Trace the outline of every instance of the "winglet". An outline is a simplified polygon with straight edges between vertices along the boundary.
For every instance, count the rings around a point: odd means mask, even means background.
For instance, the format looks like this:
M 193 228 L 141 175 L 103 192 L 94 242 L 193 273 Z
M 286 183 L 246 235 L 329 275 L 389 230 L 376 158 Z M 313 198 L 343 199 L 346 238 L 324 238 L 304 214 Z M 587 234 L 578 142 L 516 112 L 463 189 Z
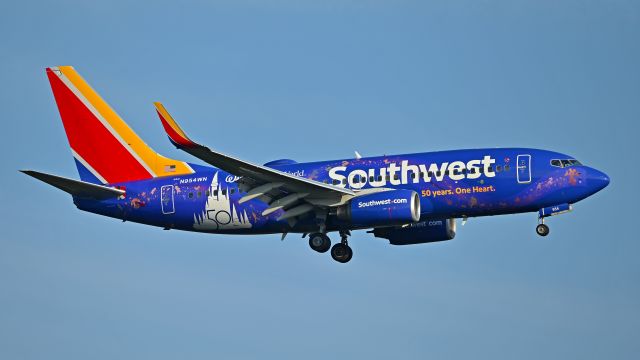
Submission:
M 154 105 L 156 108 L 157 113 L 159 117 L 167 135 L 172 143 L 178 148 L 189 148 L 196 147 L 199 145 L 192 141 L 180 127 L 163 105 L 159 102 L 154 102 Z

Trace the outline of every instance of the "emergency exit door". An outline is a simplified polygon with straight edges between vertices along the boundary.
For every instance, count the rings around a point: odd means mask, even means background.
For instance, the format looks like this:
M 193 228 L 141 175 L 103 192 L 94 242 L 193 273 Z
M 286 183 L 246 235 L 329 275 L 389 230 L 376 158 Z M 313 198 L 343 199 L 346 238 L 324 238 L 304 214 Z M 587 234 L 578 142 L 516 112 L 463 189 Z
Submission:
M 172 214 L 175 212 L 174 203 L 174 185 L 166 185 L 161 187 L 161 205 L 163 214 Z

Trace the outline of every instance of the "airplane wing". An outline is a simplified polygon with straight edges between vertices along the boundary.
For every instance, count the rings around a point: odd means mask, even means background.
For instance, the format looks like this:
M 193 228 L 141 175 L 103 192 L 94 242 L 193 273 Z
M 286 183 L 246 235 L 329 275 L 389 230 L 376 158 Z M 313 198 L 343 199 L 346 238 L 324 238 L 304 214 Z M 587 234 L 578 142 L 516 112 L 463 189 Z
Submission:
M 155 102 L 156 111 L 171 142 L 178 148 L 222 170 L 241 177 L 239 181 L 246 186 L 247 195 L 240 199 L 240 203 L 255 198 L 259 198 L 273 206 L 265 210 L 267 214 L 303 199 L 307 203 L 287 210 L 280 219 L 294 217 L 313 210 L 314 206 L 323 206 L 328 207 L 342 204 L 356 195 L 352 190 L 339 187 L 313 180 L 292 175 L 278 170 L 244 161 L 212 150 L 191 140 L 167 111 L 161 103 Z

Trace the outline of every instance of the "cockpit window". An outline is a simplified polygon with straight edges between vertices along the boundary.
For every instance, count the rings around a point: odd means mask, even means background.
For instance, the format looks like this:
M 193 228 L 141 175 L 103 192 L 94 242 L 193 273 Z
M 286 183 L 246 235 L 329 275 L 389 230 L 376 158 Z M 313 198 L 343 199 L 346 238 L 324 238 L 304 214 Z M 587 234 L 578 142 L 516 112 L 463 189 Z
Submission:
M 566 168 L 564 167 L 578 166 L 582 165 L 578 160 L 572 159 L 552 159 L 550 162 L 551 165 L 557 167 Z

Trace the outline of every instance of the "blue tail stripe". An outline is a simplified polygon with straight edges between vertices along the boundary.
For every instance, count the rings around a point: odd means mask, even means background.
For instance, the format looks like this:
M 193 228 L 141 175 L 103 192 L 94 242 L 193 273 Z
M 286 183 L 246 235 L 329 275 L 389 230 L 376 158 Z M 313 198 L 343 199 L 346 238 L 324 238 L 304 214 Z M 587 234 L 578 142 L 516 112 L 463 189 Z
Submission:
M 76 159 L 74 158 L 80 177 L 82 181 L 88 182 L 96 184 L 103 184 L 102 182 L 81 163 Z

